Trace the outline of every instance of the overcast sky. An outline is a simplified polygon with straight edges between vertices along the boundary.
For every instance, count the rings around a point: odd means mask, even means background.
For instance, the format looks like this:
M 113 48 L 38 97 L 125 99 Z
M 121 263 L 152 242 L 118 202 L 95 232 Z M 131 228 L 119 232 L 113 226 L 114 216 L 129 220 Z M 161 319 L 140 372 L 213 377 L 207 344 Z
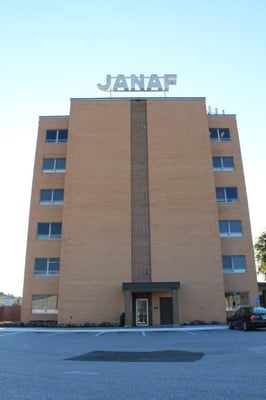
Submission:
M 172 86 L 169 95 L 179 97 L 206 97 L 206 105 L 237 116 L 250 210 L 252 230 L 254 240 L 266 227 L 265 149 L 266 63 L 266 0 L 134 0 L 10 0 L 1 2 L 0 11 L 1 75 L 1 116 L 0 120 L 1 152 L 0 165 L 2 188 L 1 202 L 2 218 L 2 228 L 0 275 L 0 290 L 20 296 L 22 292 L 32 177 L 39 115 L 68 115 L 71 97 L 105 97 L 104 93 L 98 90 L 97 83 L 104 82 L 106 74 L 155 74 L 176 73 L 178 78 L 176 87 Z

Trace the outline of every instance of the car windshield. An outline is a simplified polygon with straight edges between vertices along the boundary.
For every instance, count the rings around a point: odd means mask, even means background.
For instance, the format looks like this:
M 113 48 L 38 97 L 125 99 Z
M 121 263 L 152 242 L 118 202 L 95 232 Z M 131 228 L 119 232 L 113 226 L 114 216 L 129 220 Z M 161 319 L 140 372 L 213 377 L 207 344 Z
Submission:
M 260 307 L 255 307 L 253 310 L 254 313 L 259 314 L 266 314 L 266 308 Z

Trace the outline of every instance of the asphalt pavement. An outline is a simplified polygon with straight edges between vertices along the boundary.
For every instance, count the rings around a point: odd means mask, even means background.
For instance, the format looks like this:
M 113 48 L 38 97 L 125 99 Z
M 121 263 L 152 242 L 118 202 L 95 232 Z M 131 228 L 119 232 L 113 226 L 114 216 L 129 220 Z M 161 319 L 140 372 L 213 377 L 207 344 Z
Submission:
M 200 399 L 198 400 L 249 399 L 264 400 L 266 391 L 265 371 L 266 359 L 266 330 L 246 332 L 239 330 L 230 330 L 225 326 L 192 326 L 176 328 L 144 329 L 90 329 L 4 328 L 0 329 L 0 374 L 1 400 L 114 400 L 126 399 L 145 400 Z

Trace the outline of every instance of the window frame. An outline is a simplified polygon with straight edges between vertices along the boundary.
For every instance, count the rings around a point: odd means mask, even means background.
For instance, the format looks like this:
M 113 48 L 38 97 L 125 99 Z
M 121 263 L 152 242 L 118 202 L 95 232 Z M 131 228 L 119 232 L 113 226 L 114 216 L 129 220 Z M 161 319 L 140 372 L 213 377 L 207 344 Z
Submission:
M 64 189 L 52 188 L 54 189 L 40 189 L 40 193 L 39 204 L 42 205 L 63 205 L 64 201 Z M 43 195 L 46 191 L 47 195 L 50 190 L 51 193 L 50 200 L 42 200 L 42 193 Z M 61 192 L 62 192 L 62 200 L 54 200 L 55 194 Z
M 234 157 L 232 156 L 213 156 L 212 158 L 213 170 L 217 172 L 218 171 L 234 171 L 235 169 L 234 161 Z M 224 166 L 224 163 L 225 159 L 232 159 L 232 165 L 233 166 L 229 167 Z M 214 165 L 214 161 L 215 159 L 219 159 L 220 161 L 221 167 L 215 167 Z
M 57 158 L 43 158 L 42 172 L 45 173 L 64 173 L 66 169 L 66 158 L 64 157 L 61 157 Z M 50 168 L 45 167 L 45 162 L 50 161 L 52 161 L 53 159 L 53 166 Z M 62 168 L 57 167 L 58 162 L 64 160 L 64 167 Z
M 35 258 L 34 263 L 34 276 L 41 277 L 46 276 L 50 276 L 55 277 L 60 275 L 60 257 L 46 258 L 42 257 L 44 258 Z M 38 262 L 39 262 L 44 264 L 43 272 L 37 270 L 38 265 L 37 267 Z M 58 265 L 58 270 L 56 270 L 52 271 L 52 266 L 56 266 L 54 265 Z
M 223 238 L 226 237 L 241 237 L 243 236 L 242 221 L 240 220 L 219 220 L 219 236 Z M 239 222 L 240 226 L 241 229 L 239 231 L 235 231 L 231 228 L 233 228 L 233 223 L 236 223 Z M 222 231 L 221 228 L 222 223 L 227 225 L 227 229 L 226 231 Z
M 237 203 L 239 202 L 238 189 L 235 185 L 234 187 L 216 187 L 216 202 L 220 204 L 226 204 Z M 236 197 L 229 197 L 228 195 L 228 191 L 234 189 L 236 190 Z M 217 191 L 219 190 L 223 190 L 224 195 L 222 199 L 217 197 L 218 192 Z
M 40 240 L 60 240 L 62 237 L 62 222 L 38 222 L 37 225 L 37 239 Z M 44 227 L 44 225 L 48 225 L 48 232 L 47 234 L 41 233 L 39 233 L 39 231 L 41 227 L 41 224 L 43 229 Z M 57 227 L 54 225 L 60 225 L 60 233 L 54 233 L 52 232 L 55 227 Z
M 58 144 L 67 143 L 68 139 L 68 129 L 64 129 L 62 128 L 60 129 L 47 129 L 46 132 L 45 139 L 45 143 L 52 144 Z M 47 139 L 48 133 L 52 133 L 50 132 L 55 132 L 55 138 L 54 140 L 50 139 Z M 62 134 L 63 132 L 66 133 L 65 138 Z M 61 134 L 63 136 L 64 137 L 60 138 Z
M 212 142 L 227 142 L 231 141 L 231 133 L 229 128 L 209 128 L 209 134 L 211 143 Z M 217 135 L 215 136 L 211 136 L 215 131 Z M 223 135 L 224 133 L 228 133 L 228 137 L 227 134 L 224 138 Z
M 32 314 L 57 314 L 58 312 L 58 295 L 56 294 L 36 294 L 32 295 L 31 309 Z M 53 300 L 54 297 L 55 303 L 55 308 L 49 308 L 49 300 Z M 38 306 L 38 300 L 40 305 L 44 304 L 42 308 L 34 308 L 34 302 L 35 300 Z
M 226 306 L 225 307 L 226 311 L 234 311 L 240 306 L 241 306 L 245 305 L 249 303 L 249 292 L 247 291 L 245 292 L 225 292 L 225 302 Z
M 223 273 L 226 274 L 232 274 L 245 273 L 247 272 L 247 268 L 246 259 L 245 255 L 223 255 L 222 258 L 222 263 Z M 237 261 L 237 257 L 239 263 L 240 256 L 243 262 L 243 268 L 236 267 Z M 229 269 L 227 264 L 227 266 L 224 265 L 229 263 L 227 262 L 230 261 L 230 267 Z

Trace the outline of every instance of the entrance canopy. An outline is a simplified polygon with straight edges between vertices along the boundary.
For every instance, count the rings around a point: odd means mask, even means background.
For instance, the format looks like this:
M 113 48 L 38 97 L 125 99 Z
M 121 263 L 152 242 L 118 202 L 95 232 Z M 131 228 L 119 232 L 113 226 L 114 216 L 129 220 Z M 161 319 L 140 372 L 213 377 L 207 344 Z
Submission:
M 124 292 L 125 306 L 125 326 L 132 326 L 133 323 L 137 323 L 137 317 L 134 315 L 136 312 L 138 304 L 139 300 L 146 301 L 146 306 L 147 310 L 149 309 L 148 300 L 146 300 L 148 293 L 157 292 L 172 292 L 172 317 L 173 324 L 178 324 L 178 290 L 180 287 L 180 282 L 123 282 L 122 287 Z M 137 294 L 142 297 L 145 296 L 145 298 L 136 298 Z M 136 303 L 135 305 L 134 300 Z
M 127 291 L 136 292 L 141 292 L 145 291 L 146 292 L 165 291 L 179 289 L 180 287 L 180 282 L 123 282 L 122 285 L 123 290 Z

